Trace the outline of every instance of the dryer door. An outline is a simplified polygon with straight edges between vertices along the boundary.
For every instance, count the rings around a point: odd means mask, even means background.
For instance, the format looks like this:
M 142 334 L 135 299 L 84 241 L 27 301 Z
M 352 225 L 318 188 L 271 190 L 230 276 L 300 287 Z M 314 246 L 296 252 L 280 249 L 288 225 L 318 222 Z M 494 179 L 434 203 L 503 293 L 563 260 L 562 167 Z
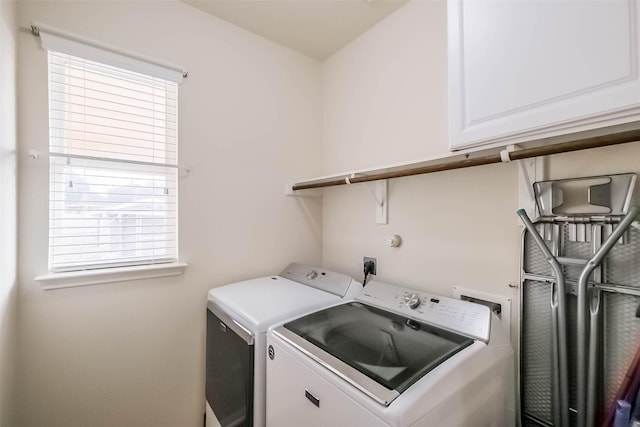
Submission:
M 206 375 L 206 399 L 222 427 L 253 427 L 254 355 L 253 336 L 237 324 L 222 311 L 210 305 L 207 311 Z M 212 313 L 212 307 L 216 313 Z

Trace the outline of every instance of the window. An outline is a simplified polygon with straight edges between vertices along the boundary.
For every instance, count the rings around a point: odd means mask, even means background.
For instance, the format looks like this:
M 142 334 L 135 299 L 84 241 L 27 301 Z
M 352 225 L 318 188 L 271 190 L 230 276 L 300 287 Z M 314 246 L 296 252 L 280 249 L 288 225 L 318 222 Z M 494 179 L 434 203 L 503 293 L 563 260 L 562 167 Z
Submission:
M 49 271 L 56 272 L 86 270 L 113 267 L 175 262 L 178 256 L 177 237 L 177 83 L 170 80 L 49 49 L 48 54 L 49 80 L 50 176 L 49 233 Z

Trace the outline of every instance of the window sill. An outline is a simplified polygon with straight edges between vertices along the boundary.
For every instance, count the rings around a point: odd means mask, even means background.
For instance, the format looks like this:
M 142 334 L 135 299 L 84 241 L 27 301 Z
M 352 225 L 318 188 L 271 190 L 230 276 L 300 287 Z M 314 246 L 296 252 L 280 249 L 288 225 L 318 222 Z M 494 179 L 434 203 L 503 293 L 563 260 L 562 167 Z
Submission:
M 35 277 L 35 281 L 41 283 L 42 288 L 46 290 L 82 286 L 126 281 L 182 275 L 188 264 L 179 262 L 172 263 L 124 267 L 91 270 L 57 273 L 51 273 Z

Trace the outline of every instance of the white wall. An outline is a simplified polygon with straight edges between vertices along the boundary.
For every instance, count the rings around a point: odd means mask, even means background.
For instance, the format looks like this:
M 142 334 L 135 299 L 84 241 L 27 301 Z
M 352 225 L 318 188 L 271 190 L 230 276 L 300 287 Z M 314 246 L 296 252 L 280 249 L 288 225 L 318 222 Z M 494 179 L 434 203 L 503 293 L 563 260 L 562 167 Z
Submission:
M 201 426 L 204 410 L 204 332 L 207 289 L 230 282 L 277 272 L 292 260 L 318 264 L 321 259 L 321 204 L 284 197 L 285 184 L 301 176 L 320 174 L 320 115 L 319 63 L 175 1 L 150 2 L 102 1 L 80 2 L 55 1 L 19 2 L 19 26 L 26 29 L 34 20 L 186 67 L 191 72 L 179 89 L 179 162 L 192 170 L 189 176 L 180 180 L 180 257 L 189 264 L 184 277 L 149 280 L 43 291 L 32 278 L 47 271 L 47 160 L 32 161 L 26 154 L 28 148 L 47 149 L 47 75 L 46 54 L 40 47 L 38 39 L 25 31 L 19 35 L 20 226 L 19 347 L 19 426 L 169 426 Z
M 0 4 L 0 427 L 11 427 L 15 425 L 16 362 L 17 358 L 16 343 L 17 321 L 16 238 L 17 183 L 16 178 L 16 34 L 16 16 L 15 2 L 3 0 Z
M 378 261 L 378 280 L 401 284 L 451 296 L 453 286 L 462 286 L 513 298 L 512 330 L 516 331 L 519 290 L 507 287 L 519 279 L 520 229 L 515 212 L 518 208 L 518 171 L 515 164 L 500 164 L 391 180 L 389 190 L 389 225 L 376 225 L 373 199 L 363 184 L 325 189 L 323 207 L 323 261 L 325 266 L 362 278 L 362 256 L 376 257 Z M 323 65 L 323 165 L 325 174 L 381 166 L 397 162 L 406 162 L 444 153 L 448 150 L 446 89 L 447 85 L 446 5 L 444 1 L 414 1 L 410 2 L 326 61 Z M 547 177 L 551 179 L 621 172 L 639 172 L 640 144 L 634 144 L 560 155 L 547 159 Z M 403 240 L 401 248 L 391 248 L 386 245 L 386 236 L 399 234 Z
M 415 160 L 448 152 L 447 112 L 446 1 L 412 1 L 405 5 L 323 63 L 322 83 L 323 117 L 323 164 L 325 173 L 341 172 Z

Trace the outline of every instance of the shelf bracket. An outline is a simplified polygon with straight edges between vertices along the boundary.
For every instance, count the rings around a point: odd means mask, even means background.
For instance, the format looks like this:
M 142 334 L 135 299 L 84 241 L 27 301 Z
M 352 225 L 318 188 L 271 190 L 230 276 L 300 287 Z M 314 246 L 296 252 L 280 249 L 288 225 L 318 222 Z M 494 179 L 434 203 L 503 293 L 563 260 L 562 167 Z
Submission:
M 375 207 L 376 215 L 376 224 L 388 224 L 388 179 L 380 180 L 371 183 L 366 183 L 367 188 L 373 197 L 376 205 Z
M 533 188 L 533 184 L 537 181 L 543 180 L 544 164 L 544 157 L 532 157 L 517 161 L 518 165 L 518 206 L 524 208 L 529 216 L 532 218 L 537 218 L 536 208 L 535 195 Z M 500 151 L 500 157 L 503 163 L 511 162 L 510 153 L 523 149 L 517 145 L 508 145 L 506 148 Z
M 518 206 L 524 208 L 531 217 L 535 218 L 539 216 L 537 212 L 536 198 L 533 189 L 533 183 L 544 180 L 544 157 L 535 157 L 533 158 L 523 159 L 519 161 L 518 198 Z

